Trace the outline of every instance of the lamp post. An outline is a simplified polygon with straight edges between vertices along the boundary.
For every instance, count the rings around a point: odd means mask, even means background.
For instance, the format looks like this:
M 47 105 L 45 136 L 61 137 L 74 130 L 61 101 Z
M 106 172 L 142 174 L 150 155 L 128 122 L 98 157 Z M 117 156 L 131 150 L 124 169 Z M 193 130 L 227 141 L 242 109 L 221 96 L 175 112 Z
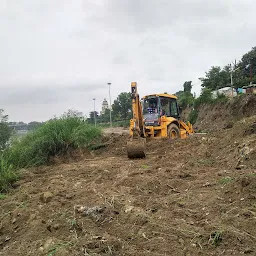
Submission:
M 94 118 L 95 128 L 96 126 L 96 119 L 95 106 L 95 100 L 97 99 L 93 98 L 94 104 Z
M 112 111 L 111 96 L 111 89 L 110 91 L 111 82 L 106 83 L 109 85 L 109 99 L 110 107 L 109 106 L 110 113 L 110 127 L 112 127 Z
M 232 97 L 234 97 L 233 94 L 234 87 L 233 89 L 234 85 L 233 80 L 233 73 L 241 68 L 239 67 L 235 69 L 234 69 L 236 66 L 236 64 L 234 64 L 233 68 L 231 63 L 230 65 L 230 77 L 231 87 L 232 93 Z

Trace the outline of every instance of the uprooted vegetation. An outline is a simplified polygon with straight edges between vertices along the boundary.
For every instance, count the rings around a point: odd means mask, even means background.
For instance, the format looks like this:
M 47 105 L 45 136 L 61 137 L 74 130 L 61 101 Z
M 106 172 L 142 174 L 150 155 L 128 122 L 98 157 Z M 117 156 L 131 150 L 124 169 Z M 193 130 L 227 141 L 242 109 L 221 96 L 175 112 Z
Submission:
M 19 139 L 15 139 L 11 142 L 11 146 L 1 153 L 0 158 L 0 171 L 1 175 L 0 182 L 0 191 L 6 191 L 11 184 L 18 178 L 17 170 L 24 168 L 46 164 L 52 159 L 50 158 L 60 155 L 64 155 L 73 150 L 79 148 L 90 148 L 99 143 L 101 139 L 102 133 L 101 129 L 100 129 L 88 124 L 81 118 L 64 116 L 61 118 L 49 121 L 42 126 L 31 132 L 27 135 Z

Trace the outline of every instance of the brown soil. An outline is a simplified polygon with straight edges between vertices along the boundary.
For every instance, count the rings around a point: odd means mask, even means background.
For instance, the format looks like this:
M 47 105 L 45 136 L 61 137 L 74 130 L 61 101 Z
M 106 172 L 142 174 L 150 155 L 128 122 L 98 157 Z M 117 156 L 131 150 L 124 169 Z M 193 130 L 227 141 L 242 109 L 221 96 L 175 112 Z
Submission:
M 232 128 L 235 123 L 243 118 L 252 116 L 256 115 L 256 95 L 252 94 L 245 95 L 241 95 L 226 103 L 220 103 L 213 105 L 206 105 L 200 108 L 197 121 L 195 125 L 194 125 L 197 129 L 205 131 L 219 131 L 223 129 L 227 129 Z
M 147 158 L 139 160 L 129 160 L 126 155 L 125 147 L 128 134 L 116 134 L 108 135 L 112 142 L 107 148 L 102 148 L 92 153 L 85 151 L 74 152 L 64 159 L 60 158 L 52 162 L 52 165 L 23 171 L 23 176 L 16 188 L 4 199 L 0 200 L 0 255 L 34 255 L 62 256 L 71 255 L 83 256 L 88 255 L 153 255 L 184 255 L 238 255 L 243 254 L 256 255 L 256 137 L 253 124 L 255 116 L 238 122 L 233 128 L 218 133 L 202 136 L 195 135 L 186 140 L 178 140 L 173 142 L 166 140 L 147 141 Z

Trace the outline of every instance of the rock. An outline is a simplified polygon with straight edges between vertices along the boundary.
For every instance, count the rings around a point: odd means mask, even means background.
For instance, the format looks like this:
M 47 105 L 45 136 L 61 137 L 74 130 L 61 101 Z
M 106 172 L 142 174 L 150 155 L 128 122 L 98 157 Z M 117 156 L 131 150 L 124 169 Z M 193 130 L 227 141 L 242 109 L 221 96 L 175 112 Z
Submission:
M 48 249 L 49 251 L 49 249 L 54 243 L 54 242 L 52 238 L 48 238 L 50 239 L 47 239 L 43 247 L 45 251 L 46 250 L 47 251 Z
M 64 197 L 66 197 L 66 199 L 72 199 L 74 197 L 72 195 L 68 194 Z
M 244 251 L 244 254 L 250 254 L 254 252 L 252 249 L 248 248 Z
M 47 192 L 42 193 L 40 197 L 40 200 L 45 203 L 47 203 L 51 201 L 53 197 L 53 194 L 52 193 L 47 191 Z
M 12 238 L 7 236 L 5 239 L 5 243 L 6 242 L 10 240 Z
M 125 210 L 125 213 L 127 213 L 131 212 L 134 208 L 134 206 L 127 206 Z
M 53 227 L 53 229 L 58 230 L 60 227 L 60 225 L 58 224 L 54 224 Z
M 250 181 L 248 177 L 243 177 L 241 181 L 241 186 L 244 187 L 248 186 L 250 183 Z

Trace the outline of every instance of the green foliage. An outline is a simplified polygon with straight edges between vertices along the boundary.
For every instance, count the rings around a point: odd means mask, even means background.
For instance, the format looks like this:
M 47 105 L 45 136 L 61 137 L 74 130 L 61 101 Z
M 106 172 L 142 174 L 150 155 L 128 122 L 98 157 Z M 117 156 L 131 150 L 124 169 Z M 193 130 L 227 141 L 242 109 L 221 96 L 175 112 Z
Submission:
M 190 112 L 190 113 L 188 117 L 188 121 L 193 125 L 196 123 L 198 116 L 198 110 L 194 109 Z
M 105 109 L 104 113 L 101 114 L 98 119 L 100 123 L 101 122 L 110 122 L 110 109 Z
M 228 176 L 226 177 L 221 178 L 219 182 L 220 182 L 221 185 L 225 185 L 231 182 L 232 180 L 232 178 Z
M 132 116 L 131 107 L 132 109 L 131 97 L 131 93 L 123 92 L 119 94 L 116 100 L 114 100 L 114 102 L 112 106 L 113 114 L 113 120 L 128 119 L 130 119 Z
M 252 71 L 252 83 L 256 83 L 256 47 L 253 47 L 252 50 L 242 56 L 242 58 L 233 68 L 234 72 L 233 73 L 233 86 L 236 88 L 240 88 L 249 84 L 250 82 L 250 74 Z M 228 86 L 230 86 L 231 82 L 230 74 L 231 68 L 230 64 L 222 68 L 218 66 L 213 66 L 209 71 L 205 73 L 205 77 L 201 78 L 200 79 L 202 83 L 202 87 L 212 90 L 216 90 Z
M 12 134 L 12 130 L 8 127 L 7 123 L 8 119 L 8 115 L 4 115 L 4 112 L 1 108 L 0 111 L 0 151 L 6 148 L 8 142 Z
M 16 169 L 31 166 L 36 166 L 47 163 L 50 157 L 66 153 L 69 149 L 81 147 L 90 147 L 91 143 L 95 143 L 101 138 L 101 129 L 95 127 L 85 122 L 82 118 L 74 117 L 64 116 L 59 119 L 50 120 L 40 127 L 19 140 L 13 141 L 12 146 L 8 151 L 10 162 Z
M 214 90 L 222 88 L 230 85 L 230 79 L 229 68 L 228 66 L 223 69 L 220 68 L 222 67 L 217 66 L 213 66 L 209 71 L 205 73 L 205 78 L 200 78 L 201 82 L 202 82 L 201 86 L 210 90 Z
M 210 236 L 210 241 L 211 241 L 213 245 L 217 246 L 221 243 L 222 239 L 222 232 L 220 231 L 214 231 L 216 232 L 212 232 Z
M 186 92 L 191 93 L 192 85 L 192 81 L 187 81 L 183 84 L 184 92 Z
M 194 97 L 192 93 L 191 94 L 192 86 L 192 81 L 185 81 L 183 85 L 184 90 L 183 91 L 179 91 L 174 94 L 178 97 L 178 105 L 182 107 L 183 108 L 185 108 L 189 106 L 192 106 L 194 102 Z
M 203 89 L 200 96 L 195 100 L 194 104 L 194 108 L 197 109 L 198 109 L 199 106 L 204 104 L 208 104 L 213 102 L 213 99 L 212 94 L 210 89 L 206 88 L 204 89 Z
M 0 155 L 0 192 L 6 192 L 13 182 L 14 182 L 18 179 L 18 175 L 13 166 L 9 161 L 8 156 L 4 153 L 6 152 L 2 152 Z
M 1 194 L 0 192 L 0 200 L 2 200 L 8 197 L 7 196 L 6 194 Z
M 187 92 L 183 92 L 183 93 L 178 99 L 178 105 L 182 107 L 183 108 L 185 108 L 189 106 L 192 106 L 194 102 L 194 98 L 192 94 L 193 93 Z

